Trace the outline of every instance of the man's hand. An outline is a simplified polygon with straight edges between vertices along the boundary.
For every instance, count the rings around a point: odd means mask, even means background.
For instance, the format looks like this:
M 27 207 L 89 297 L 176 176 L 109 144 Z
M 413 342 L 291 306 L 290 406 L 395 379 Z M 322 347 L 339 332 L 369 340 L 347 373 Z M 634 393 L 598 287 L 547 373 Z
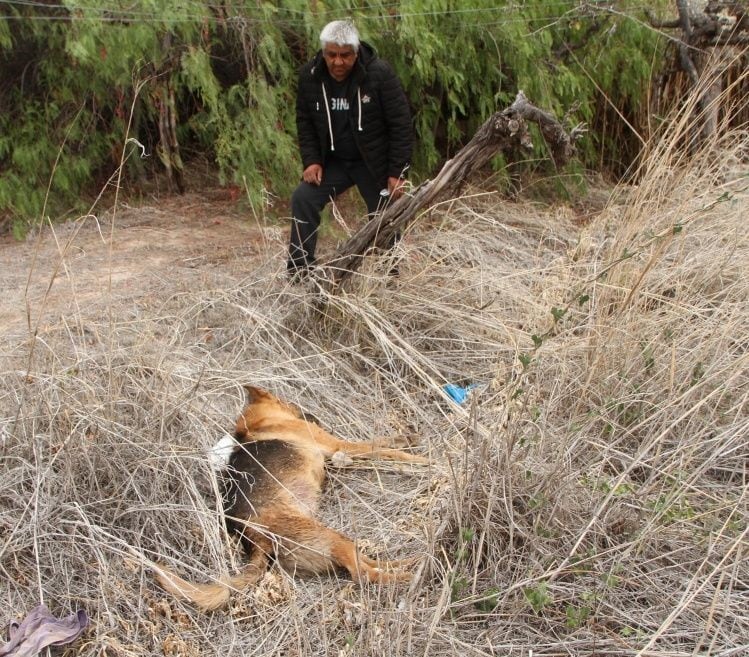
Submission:
M 320 185 L 322 179 L 323 171 L 323 167 L 319 164 L 312 164 L 306 168 L 303 172 L 303 180 L 310 184 L 316 185 Z
M 387 182 L 391 200 L 395 200 L 401 196 L 402 196 L 405 190 L 405 179 L 400 178 L 396 177 L 389 177 Z

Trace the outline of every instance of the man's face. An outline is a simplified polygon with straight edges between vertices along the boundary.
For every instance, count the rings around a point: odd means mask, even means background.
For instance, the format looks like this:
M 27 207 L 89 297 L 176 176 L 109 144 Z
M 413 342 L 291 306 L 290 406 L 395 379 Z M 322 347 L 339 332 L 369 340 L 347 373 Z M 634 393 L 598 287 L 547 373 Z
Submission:
M 349 45 L 342 45 L 326 43 L 323 48 L 323 55 L 330 75 L 337 81 L 342 81 L 348 77 L 352 70 L 357 58 L 357 54 L 354 48 Z

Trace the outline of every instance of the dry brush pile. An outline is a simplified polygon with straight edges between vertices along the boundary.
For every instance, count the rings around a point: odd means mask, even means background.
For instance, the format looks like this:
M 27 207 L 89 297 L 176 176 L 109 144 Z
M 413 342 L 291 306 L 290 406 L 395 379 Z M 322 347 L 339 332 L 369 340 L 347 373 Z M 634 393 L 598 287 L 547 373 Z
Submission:
M 0 472 L 0 591 L 7 615 L 18 616 L 43 600 L 58 614 L 85 607 L 94 622 L 70 654 L 93 655 L 495 655 L 736 655 L 749 652 L 749 560 L 747 552 L 747 471 L 749 423 L 749 238 L 746 230 L 749 178 L 734 173 L 746 135 L 734 135 L 684 162 L 666 139 L 645 163 L 639 185 L 616 190 L 606 208 L 590 225 L 578 227 L 569 209 L 506 203 L 481 192 L 435 207 L 396 250 L 401 277 L 389 279 L 386 257 L 367 264 L 349 289 L 333 297 L 318 289 L 288 286 L 280 270 L 283 235 L 277 232 L 265 259 L 247 262 L 245 278 L 231 286 L 207 276 L 199 290 L 165 290 L 157 302 L 95 313 L 74 312 L 33 339 L 2 338 L 0 421 L 3 466 Z M 300 405 L 333 431 L 356 441 L 393 433 L 415 438 L 416 448 L 434 461 L 430 467 L 357 464 L 332 467 L 324 504 L 325 522 L 356 537 L 366 553 L 394 558 L 418 555 L 411 586 L 358 588 L 343 578 L 302 579 L 273 569 L 249 595 L 235 596 L 231 608 L 205 616 L 163 595 L 147 572 L 150 561 L 163 560 L 191 578 L 207 579 L 237 568 L 242 557 L 221 531 L 218 485 L 205 453 L 230 426 L 242 402 L 242 383 L 258 384 Z M 462 406 L 450 401 L 441 386 L 478 384 Z

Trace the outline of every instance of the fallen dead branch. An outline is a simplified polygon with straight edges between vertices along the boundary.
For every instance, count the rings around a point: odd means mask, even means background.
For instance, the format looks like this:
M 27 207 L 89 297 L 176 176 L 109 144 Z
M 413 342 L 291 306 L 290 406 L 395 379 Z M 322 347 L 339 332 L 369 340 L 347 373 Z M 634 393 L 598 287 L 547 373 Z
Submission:
M 386 208 L 382 213 L 366 224 L 341 246 L 333 257 L 322 265 L 322 273 L 329 290 L 335 289 L 358 268 L 367 254 L 387 247 L 397 235 L 418 218 L 421 211 L 432 206 L 438 197 L 453 194 L 462 186 L 471 173 L 481 167 L 500 151 L 518 147 L 531 148 L 532 144 L 527 127 L 528 122 L 537 124 L 551 152 L 551 156 L 557 166 L 563 166 L 573 155 L 575 142 L 584 132 L 583 125 L 578 125 L 569 134 L 555 117 L 531 104 L 521 90 L 510 107 L 491 116 L 478 130 L 470 142 L 445 164 L 435 178 L 424 182 L 411 193 L 402 197 Z

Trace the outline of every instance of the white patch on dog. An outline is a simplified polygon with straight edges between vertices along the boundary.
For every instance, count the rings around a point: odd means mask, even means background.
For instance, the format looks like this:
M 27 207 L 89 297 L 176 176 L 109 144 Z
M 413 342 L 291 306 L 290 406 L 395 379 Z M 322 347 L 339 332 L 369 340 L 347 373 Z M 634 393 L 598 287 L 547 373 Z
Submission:
M 231 455 L 235 447 L 239 444 L 233 436 L 226 434 L 212 447 L 208 450 L 207 454 L 212 467 L 217 472 L 227 467 Z

